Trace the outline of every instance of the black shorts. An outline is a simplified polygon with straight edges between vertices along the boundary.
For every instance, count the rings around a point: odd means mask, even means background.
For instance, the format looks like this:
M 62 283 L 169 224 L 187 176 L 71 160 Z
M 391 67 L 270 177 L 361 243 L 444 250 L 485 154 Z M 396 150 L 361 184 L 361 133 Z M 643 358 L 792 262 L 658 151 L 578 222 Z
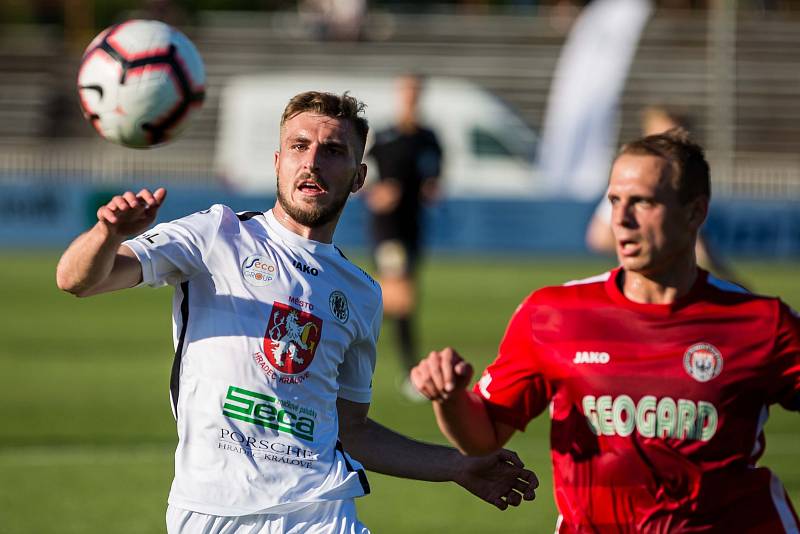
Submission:
M 373 257 L 376 270 L 379 276 L 390 277 L 394 277 L 413 276 L 416 270 L 419 256 L 417 244 L 407 240 L 397 239 L 385 239 L 375 243 L 373 250 Z

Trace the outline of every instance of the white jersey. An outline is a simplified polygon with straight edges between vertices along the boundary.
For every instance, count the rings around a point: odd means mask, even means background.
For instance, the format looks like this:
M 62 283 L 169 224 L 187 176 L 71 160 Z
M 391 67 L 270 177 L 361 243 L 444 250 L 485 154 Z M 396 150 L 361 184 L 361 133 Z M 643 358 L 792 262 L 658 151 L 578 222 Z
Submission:
M 382 307 L 379 285 L 346 259 L 335 246 L 305 239 L 282 226 L 271 212 L 236 214 L 227 206 L 216 205 L 205 211 L 158 226 L 126 243 L 141 261 L 144 284 L 156 286 L 168 283 L 176 287 L 173 305 L 175 356 L 170 387 L 179 440 L 169 504 L 181 508 L 214 515 L 239 515 L 288 512 L 312 502 L 353 498 L 370 492 L 364 469 L 344 452 L 338 440 L 337 397 L 360 403 L 369 403 Z

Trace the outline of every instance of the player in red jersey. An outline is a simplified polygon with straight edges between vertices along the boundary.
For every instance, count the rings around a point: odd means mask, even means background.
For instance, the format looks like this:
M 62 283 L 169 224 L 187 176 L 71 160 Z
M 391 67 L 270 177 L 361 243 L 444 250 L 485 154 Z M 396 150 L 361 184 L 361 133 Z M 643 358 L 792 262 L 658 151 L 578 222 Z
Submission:
M 613 207 L 613 229 L 621 267 L 591 279 L 538 290 L 525 299 L 513 315 L 496 358 L 470 392 L 472 367 L 451 348 L 433 352 L 412 371 L 412 381 L 432 402 L 441 431 L 464 452 L 477 454 L 495 450 L 549 406 L 555 496 L 560 513 L 557 532 L 798 532 L 798 520 L 781 482 L 766 468 L 756 466 L 765 446 L 763 430 L 771 404 L 800 411 L 800 319 L 779 299 L 753 295 L 696 267 L 694 249 L 698 231 L 706 216 L 710 197 L 709 170 L 701 148 L 689 140 L 685 131 L 674 129 L 664 134 L 646 137 L 624 146 L 613 167 L 607 195 Z

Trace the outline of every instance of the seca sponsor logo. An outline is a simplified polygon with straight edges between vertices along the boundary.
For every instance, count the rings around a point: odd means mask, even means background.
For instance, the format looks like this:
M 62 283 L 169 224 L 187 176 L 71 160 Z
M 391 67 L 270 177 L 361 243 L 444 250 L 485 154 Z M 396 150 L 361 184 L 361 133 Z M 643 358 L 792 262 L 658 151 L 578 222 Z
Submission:
M 590 428 L 594 434 L 598 435 L 627 437 L 635 431 L 642 437 L 648 438 L 696 440 L 707 442 L 715 435 L 718 423 L 718 413 L 716 407 L 709 402 L 665 397 L 658 399 L 652 395 L 643 396 L 636 404 L 629 395 L 614 396 L 610 395 L 595 396 L 587 395 L 582 398 L 582 408 Z
M 307 273 L 314 276 L 318 276 L 319 272 L 317 268 L 311 267 L 304 263 L 298 260 L 290 260 L 295 268 L 299 271 L 303 273 Z
M 610 355 L 606 352 L 584 351 L 577 351 L 573 360 L 573 363 L 578 364 L 606 364 L 610 362 Z
M 233 386 L 229 386 L 222 412 L 224 416 L 292 435 L 307 441 L 313 441 L 316 413 L 311 409 L 300 406 L 290 401 L 280 400 L 268 395 Z

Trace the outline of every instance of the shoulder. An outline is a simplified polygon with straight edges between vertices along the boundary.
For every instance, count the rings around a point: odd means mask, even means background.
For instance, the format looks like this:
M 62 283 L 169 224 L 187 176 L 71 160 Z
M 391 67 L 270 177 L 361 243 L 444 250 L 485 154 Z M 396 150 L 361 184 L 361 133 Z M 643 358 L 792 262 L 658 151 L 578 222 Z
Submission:
M 220 204 L 215 204 L 208 208 L 164 223 L 175 228 L 181 228 L 187 231 L 197 233 L 215 233 L 221 224 L 226 214 L 226 209 L 232 214 L 229 208 Z
M 606 298 L 605 284 L 611 275 L 611 271 L 588 278 L 579 280 L 573 280 L 561 285 L 547 286 L 537 289 L 527 296 L 516 309 L 515 314 L 526 313 L 538 313 L 544 310 L 551 310 L 572 307 L 576 304 L 582 307 L 589 307 L 591 302 Z
M 368 339 L 373 343 L 377 337 L 381 322 L 383 307 L 381 287 L 371 276 L 362 269 L 348 260 L 339 248 L 335 246 L 336 255 L 331 259 L 335 265 L 335 288 L 329 298 L 331 306 L 335 307 L 336 303 L 343 303 L 345 308 L 349 308 L 350 312 L 358 326 L 359 338 Z
M 762 318 L 773 318 L 777 321 L 783 315 L 794 313 L 790 308 L 777 297 L 754 293 L 743 287 L 730 281 L 718 278 L 708 272 L 706 279 L 705 301 L 709 304 L 743 313 Z
M 706 295 L 708 299 L 721 304 L 739 304 L 760 305 L 775 306 L 780 301 L 775 297 L 767 296 L 754 293 L 742 286 L 730 281 L 716 277 L 713 274 L 702 271 L 701 275 L 705 275 L 705 281 Z
M 398 134 L 397 130 L 393 127 L 389 127 L 383 129 L 376 132 L 375 137 L 375 146 L 383 145 L 391 142 L 397 138 Z
M 220 204 L 214 204 L 208 208 L 172 222 L 212 243 L 219 239 L 236 239 L 239 235 L 249 232 L 256 232 L 263 233 L 263 212 L 244 212 L 238 213 L 226 205 Z
M 613 273 L 609 271 L 600 274 L 585 278 L 568 281 L 561 285 L 547 286 L 536 291 L 530 295 L 529 300 L 533 303 L 563 303 L 576 298 L 584 298 L 592 294 L 605 294 L 605 285 Z
M 435 132 L 431 129 L 426 127 L 420 127 L 418 130 L 418 134 L 427 140 L 436 142 L 437 136 Z
M 342 250 L 334 244 L 334 248 L 337 254 L 336 259 L 341 268 L 350 274 L 353 279 L 356 280 L 356 284 L 363 287 L 364 290 L 373 295 L 380 300 L 381 296 L 381 288 L 377 281 L 363 269 L 349 260 Z
M 417 131 L 417 138 L 427 145 L 432 146 L 438 147 L 439 143 L 438 138 L 434 131 L 428 128 L 420 127 Z
M 237 213 L 229 207 L 223 204 L 215 204 L 207 209 L 198 212 L 189 217 L 195 225 L 199 225 L 209 230 L 214 229 L 219 233 L 230 235 L 239 233 L 241 225 L 254 218 L 255 215 L 264 215 L 259 212 L 249 212 Z

